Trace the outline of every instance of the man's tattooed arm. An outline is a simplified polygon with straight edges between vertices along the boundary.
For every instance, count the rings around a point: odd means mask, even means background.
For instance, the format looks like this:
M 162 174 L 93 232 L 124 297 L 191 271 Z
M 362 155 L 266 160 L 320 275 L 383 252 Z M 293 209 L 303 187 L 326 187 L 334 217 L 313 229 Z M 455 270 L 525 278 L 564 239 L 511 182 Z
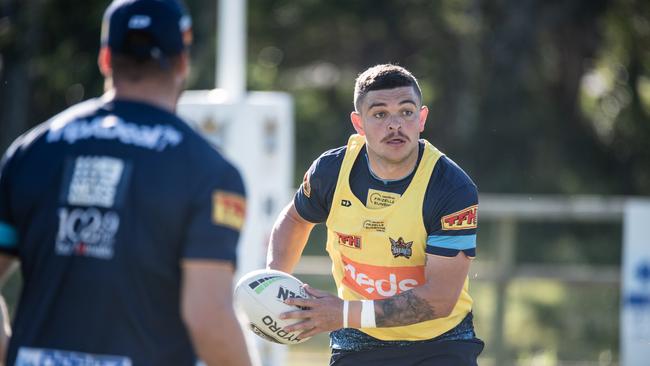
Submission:
M 411 289 L 401 294 L 383 300 L 375 301 L 376 323 L 377 327 L 387 327 L 402 326 L 430 320 L 437 317 L 435 309 L 424 299 L 418 296 Z

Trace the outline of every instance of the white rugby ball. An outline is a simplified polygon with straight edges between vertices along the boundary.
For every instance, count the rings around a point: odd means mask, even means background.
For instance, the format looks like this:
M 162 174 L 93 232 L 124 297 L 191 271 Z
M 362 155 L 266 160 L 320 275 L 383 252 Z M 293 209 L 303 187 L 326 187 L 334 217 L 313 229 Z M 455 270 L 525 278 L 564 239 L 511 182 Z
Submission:
M 289 332 L 282 329 L 286 326 L 297 323 L 301 320 L 294 319 L 279 320 L 280 313 L 301 309 L 298 307 L 285 304 L 284 300 L 295 297 L 308 298 L 309 296 L 302 287 L 303 283 L 298 279 L 287 273 L 275 270 L 262 269 L 253 271 L 243 276 L 236 285 L 234 293 L 235 304 L 242 309 L 248 320 L 249 327 L 255 334 L 268 341 L 288 345 L 297 344 L 305 341 L 310 338 L 298 338 L 301 331 Z

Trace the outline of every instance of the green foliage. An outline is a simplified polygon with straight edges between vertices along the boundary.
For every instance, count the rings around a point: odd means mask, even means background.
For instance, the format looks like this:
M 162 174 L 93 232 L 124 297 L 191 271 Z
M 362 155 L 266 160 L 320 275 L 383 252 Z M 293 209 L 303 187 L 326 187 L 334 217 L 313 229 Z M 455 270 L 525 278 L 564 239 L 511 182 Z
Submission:
M 346 1 L 311 2 L 267 1 L 251 5 L 249 50 L 251 69 L 249 84 L 252 88 L 265 88 L 291 91 L 300 101 L 305 93 L 313 93 L 321 107 L 299 102 L 297 106 L 297 141 L 307 141 L 297 165 L 296 181 L 309 163 L 320 151 L 343 144 L 350 129 L 347 115 L 352 108 L 340 90 L 352 90 L 354 75 L 370 65 L 382 62 L 397 62 L 412 70 L 421 80 L 431 112 L 424 135 L 459 162 L 476 179 L 482 191 L 503 192 L 626 194 L 648 194 L 650 185 L 646 183 L 649 160 L 647 153 L 648 102 L 620 104 L 611 124 L 620 126 L 620 138 L 601 139 L 602 122 L 582 100 L 582 91 L 593 65 L 607 65 L 624 71 L 633 66 L 635 53 L 640 61 L 639 95 L 650 101 L 650 83 L 647 76 L 648 54 L 636 51 L 648 45 L 649 10 L 641 1 L 504 1 L 496 2 L 461 0 L 435 2 L 414 0 L 406 2 L 376 1 Z M 326 116 L 304 108 L 329 111 Z M 321 138 L 324 127 L 334 129 Z M 275 55 L 270 63 L 263 55 Z M 624 57 L 612 58 L 611 53 L 618 53 Z M 626 22 L 633 12 L 634 23 Z
M 424 0 L 392 1 L 302 1 L 271 0 L 249 2 L 248 31 L 248 85 L 251 90 L 285 90 L 296 97 L 297 145 L 296 184 L 313 159 L 326 149 L 344 144 L 352 129 L 349 122 L 354 77 L 375 63 L 396 62 L 412 70 L 420 79 L 431 113 L 424 135 L 462 165 L 486 192 L 645 194 L 650 193 L 650 151 L 647 147 L 650 140 L 650 54 L 650 7 L 647 2 L 636 0 L 503 1 L 451 0 L 433 2 Z M 26 2 L 8 0 L 0 9 L 0 96 L 3 108 L 0 114 L 1 148 L 18 134 L 70 104 L 101 93 L 102 81 L 96 67 L 96 54 L 99 47 L 99 24 L 106 1 L 37 0 Z M 187 87 L 195 90 L 214 87 L 217 1 L 187 0 L 194 19 L 193 71 Z
M 622 228 L 620 224 L 609 224 L 580 223 L 573 222 L 569 223 L 523 223 L 518 226 L 518 243 L 517 262 L 524 263 L 545 263 L 584 264 L 618 266 L 621 262 L 622 255 L 621 250 Z
M 550 281 L 522 281 L 514 284 L 508 294 L 508 309 L 506 321 L 507 338 L 512 359 L 518 359 L 522 365 L 525 361 L 530 361 L 543 355 L 553 361 L 545 364 L 557 364 L 558 360 L 569 361 L 585 361 L 598 362 L 604 355 L 608 354 L 615 359 L 618 358 L 618 290 L 614 288 L 566 286 Z M 604 314 L 613 314 L 605 317 Z

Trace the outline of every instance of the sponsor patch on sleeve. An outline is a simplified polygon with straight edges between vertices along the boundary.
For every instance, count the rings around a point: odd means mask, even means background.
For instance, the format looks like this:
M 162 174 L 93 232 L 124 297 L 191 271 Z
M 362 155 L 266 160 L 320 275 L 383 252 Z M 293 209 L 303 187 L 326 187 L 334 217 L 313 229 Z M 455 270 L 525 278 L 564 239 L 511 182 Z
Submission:
M 302 185 L 301 184 L 303 194 L 308 198 L 310 198 L 311 193 L 310 178 L 310 171 L 308 170 L 304 175 Z
M 445 216 L 441 218 L 441 222 L 442 230 L 460 230 L 473 229 L 477 228 L 477 213 L 478 205 L 474 205 L 464 209 L 451 214 Z
M 232 229 L 239 230 L 243 227 L 246 211 L 246 202 L 244 196 L 231 192 L 218 190 L 213 193 L 212 200 L 213 207 L 212 214 L 212 219 L 215 224 L 232 228 Z

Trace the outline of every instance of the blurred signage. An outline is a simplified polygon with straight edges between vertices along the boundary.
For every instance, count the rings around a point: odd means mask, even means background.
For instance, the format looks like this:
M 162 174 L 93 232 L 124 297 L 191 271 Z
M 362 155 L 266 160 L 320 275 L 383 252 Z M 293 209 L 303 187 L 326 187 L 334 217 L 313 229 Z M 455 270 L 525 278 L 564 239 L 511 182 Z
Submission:
M 650 200 L 631 200 L 626 203 L 624 215 L 624 238 L 622 274 L 621 309 L 621 365 L 626 366 L 648 365 L 650 358 Z

